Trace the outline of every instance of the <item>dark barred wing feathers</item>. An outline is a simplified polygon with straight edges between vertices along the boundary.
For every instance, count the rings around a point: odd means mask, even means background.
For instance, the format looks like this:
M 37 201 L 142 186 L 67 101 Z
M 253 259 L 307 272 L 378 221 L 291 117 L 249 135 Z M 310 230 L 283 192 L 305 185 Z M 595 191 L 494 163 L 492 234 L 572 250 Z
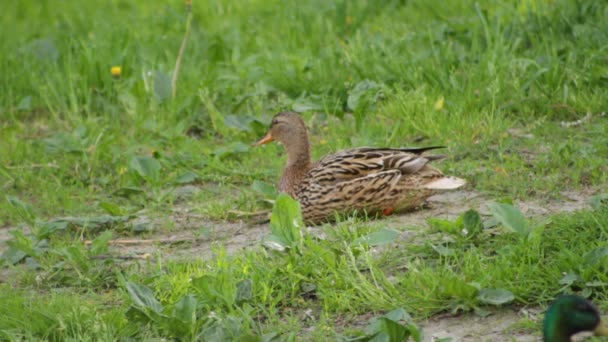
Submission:
M 400 171 L 400 175 L 414 174 L 425 166 L 430 161 L 444 158 L 444 156 L 421 156 L 422 152 L 442 147 L 438 146 L 436 147 L 395 149 L 385 148 L 361 148 L 346 150 L 335 154 L 329 155 L 318 161 L 309 172 L 306 178 L 315 180 L 315 182 L 322 186 L 328 186 L 385 171 L 396 170 Z

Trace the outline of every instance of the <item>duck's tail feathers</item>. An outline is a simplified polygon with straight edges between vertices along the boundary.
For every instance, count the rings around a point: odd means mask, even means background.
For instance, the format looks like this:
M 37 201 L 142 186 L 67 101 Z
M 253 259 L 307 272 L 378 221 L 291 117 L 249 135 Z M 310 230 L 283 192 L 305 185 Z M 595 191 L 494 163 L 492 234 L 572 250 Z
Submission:
M 439 190 L 445 190 L 456 189 L 461 187 L 466 184 L 466 180 L 457 177 L 449 176 L 445 176 L 424 185 L 424 188 L 428 189 Z
M 420 154 L 424 152 L 436 149 L 446 148 L 446 146 L 432 146 L 428 147 L 422 147 L 406 148 L 402 148 L 398 149 L 401 150 L 405 152 L 415 153 L 416 154 Z

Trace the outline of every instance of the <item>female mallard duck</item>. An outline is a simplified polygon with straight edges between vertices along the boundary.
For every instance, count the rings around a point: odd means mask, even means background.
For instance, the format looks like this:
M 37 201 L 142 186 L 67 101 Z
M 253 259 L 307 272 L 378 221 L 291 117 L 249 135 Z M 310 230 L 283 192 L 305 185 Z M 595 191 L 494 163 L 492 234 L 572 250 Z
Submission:
M 580 297 L 572 295 L 564 295 L 555 300 L 546 312 L 543 324 L 543 342 L 562 342 L 571 341 L 571 336 L 577 333 L 585 331 L 592 331 L 597 336 L 608 336 L 608 328 L 602 324 L 598 310 L 588 301 Z
M 298 114 L 290 112 L 276 114 L 273 119 L 268 133 L 254 145 L 261 145 L 275 140 L 283 144 L 287 152 L 287 165 L 280 180 L 278 190 L 290 195 L 300 202 L 304 221 L 308 224 L 315 224 L 333 218 L 336 213 L 344 214 L 356 211 L 365 211 L 369 213 L 381 212 L 388 215 L 396 209 L 412 209 L 418 206 L 436 190 L 455 189 L 465 184 L 464 180 L 454 177 L 444 176 L 442 172 L 427 164 L 431 161 L 440 159 L 444 156 L 421 155 L 423 152 L 441 147 L 411 148 L 355 148 L 328 155 L 316 162 L 312 163 L 306 126 Z

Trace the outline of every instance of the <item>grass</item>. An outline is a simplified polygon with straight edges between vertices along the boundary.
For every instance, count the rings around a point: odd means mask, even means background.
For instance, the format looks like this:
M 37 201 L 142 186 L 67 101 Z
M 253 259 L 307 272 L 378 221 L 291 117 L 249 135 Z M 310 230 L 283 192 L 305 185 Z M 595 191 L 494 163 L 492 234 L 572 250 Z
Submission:
M 6 339 L 93 339 L 103 330 L 105 338 L 186 338 L 280 334 L 281 338 L 334 339 L 363 333 L 350 325 L 361 315 L 403 308 L 417 320 L 445 311 L 488 310 L 478 293 L 485 289 L 504 289 L 515 295 L 511 305 L 543 305 L 562 292 L 583 292 L 605 308 L 608 303 L 601 263 L 589 264 L 589 252 L 606 249 L 606 207 L 553 218 L 525 240 L 515 233 L 483 231 L 477 238 L 465 239 L 451 231 L 420 231 L 420 242 L 393 248 L 360 247 L 353 241 L 383 230 L 383 222 L 349 221 L 323 228 L 330 240 L 318 240 L 305 234 L 296 252 L 276 253 L 257 248 L 230 255 L 219 246 L 213 258 L 182 261 L 158 259 L 134 265 L 93 258 L 107 254 L 109 238 L 133 236 L 141 231 L 178 229 L 169 217 L 173 208 L 187 208 L 214 224 L 269 207 L 252 184 L 275 183 L 285 158 L 280 145 L 252 149 L 249 144 L 263 135 L 271 115 L 281 110 L 301 111 L 310 129 L 315 158 L 344 147 L 368 145 L 384 146 L 447 145 L 450 158 L 440 165 L 444 172 L 468 179 L 469 187 L 496 199 L 547 200 L 561 197 L 564 190 L 603 189 L 608 183 L 606 121 L 608 24 L 602 19 L 608 8 L 603 1 L 541 0 L 436 3 L 423 1 L 311 1 L 300 4 L 277 1 L 226 2 L 194 1 L 191 30 L 175 89 L 171 89 L 172 72 L 185 33 L 187 14 L 181 1 L 159 4 L 137 1 L 40 3 L 16 2 L 6 5 L 0 18 L 8 30 L 0 41 L 2 48 L 0 86 L 0 186 L 5 196 L 0 200 L 0 227 L 26 229 L 24 234 L 15 233 L 3 260 L 11 279 L 3 281 L 0 327 Z M 162 224 L 132 224 L 133 217 L 160 218 Z M 135 299 L 148 288 L 155 300 L 138 306 Z M 588 112 L 592 117 L 578 126 L 563 125 L 584 118 Z M 81 243 L 83 237 L 97 242 L 90 249 Z M 189 280 L 206 277 L 209 288 Z M 114 78 L 109 70 L 120 65 L 122 74 Z M 149 312 L 157 301 L 163 312 Z

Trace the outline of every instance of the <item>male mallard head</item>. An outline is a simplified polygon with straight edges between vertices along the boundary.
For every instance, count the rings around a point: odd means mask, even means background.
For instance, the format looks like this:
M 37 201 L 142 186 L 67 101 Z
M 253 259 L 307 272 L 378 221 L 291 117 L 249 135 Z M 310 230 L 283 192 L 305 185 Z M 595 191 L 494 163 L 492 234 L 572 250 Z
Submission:
M 543 340 L 546 342 L 553 342 L 570 341 L 571 336 L 579 332 L 586 331 L 592 331 L 598 336 L 608 336 L 608 329 L 602 324 L 598 310 L 588 301 L 580 297 L 572 295 L 565 295 L 556 299 L 549 308 L 545 315 L 543 326 Z

